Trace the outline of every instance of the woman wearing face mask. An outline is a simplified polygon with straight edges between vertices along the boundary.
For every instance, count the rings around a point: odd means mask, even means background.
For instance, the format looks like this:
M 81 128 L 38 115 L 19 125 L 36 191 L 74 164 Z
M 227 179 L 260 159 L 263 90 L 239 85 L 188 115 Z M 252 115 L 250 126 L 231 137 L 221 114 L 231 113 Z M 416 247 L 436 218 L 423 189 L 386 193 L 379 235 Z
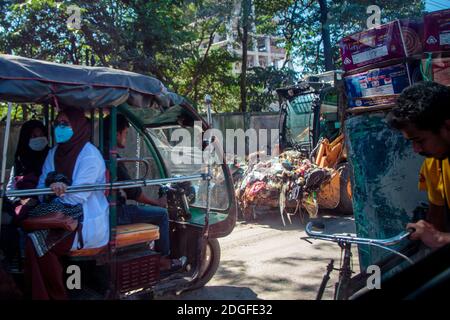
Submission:
M 71 193 L 64 193 L 69 184 L 73 186 L 97 184 L 105 184 L 105 165 L 102 156 L 96 147 L 89 142 L 91 134 L 89 121 L 81 110 L 72 107 L 68 107 L 56 117 L 54 133 L 56 146 L 50 150 L 44 164 L 37 188 L 44 188 L 47 184 L 55 193 L 57 198 L 52 200 L 52 204 L 56 203 L 60 205 L 82 207 L 82 227 L 76 231 L 71 232 L 43 253 L 36 248 L 36 243 L 31 237 L 27 237 L 26 250 L 25 277 L 33 299 L 67 299 L 63 277 L 64 273 L 59 258 L 68 253 L 72 248 L 77 249 L 81 245 L 85 248 L 95 248 L 105 246 L 109 239 L 108 201 L 102 191 Z M 64 177 L 54 182 L 48 182 L 55 176 Z
M 32 189 L 36 187 L 42 171 L 42 167 L 48 152 L 48 143 L 46 135 L 47 130 L 41 121 L 31 120 L 23 124 L 20 131 L 17 147 L 14 158 L 14 165 L 11 170 L 9 181 L 7 185 L 7 190 Z M 13 270 L 20 269 L 19 260 L 20 248 L 23 252 L 23 240 L 17 227 L 28 208 L 36 204 L 36 199 L 31 197 L 23 198 L 18 198 L 11 197 L 5 202 L 5 206 L 12 219 L 12 223 L 5 226 L 2 235 L 2 246 L 4 250 L 7 261 L 7 265 Z
M 42 170 L 42 167 L 48 152 L 48 141 L 46 135 L 46 129 L 42 122 L 35 120 L 31 120 L 24 123 L 20 131 L 18 143 L 14 159 L 14 165 L 11 170 L 10 178 L 8 183 L 7 190 L 19 189 L 17 185 L 24 177 L 29 181 L 31 181 L 32 177 L 36 177 L 35 185 L 37 184 L 37 180 L 41 174 Z

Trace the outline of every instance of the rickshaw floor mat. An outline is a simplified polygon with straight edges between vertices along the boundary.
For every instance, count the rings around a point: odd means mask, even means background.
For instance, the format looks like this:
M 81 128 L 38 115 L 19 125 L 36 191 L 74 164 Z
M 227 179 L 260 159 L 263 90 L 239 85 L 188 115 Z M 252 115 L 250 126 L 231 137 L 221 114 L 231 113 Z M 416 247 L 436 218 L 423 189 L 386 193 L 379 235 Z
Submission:
M 158 226 L 146 223 L 139 223 L 135 224 L 123 225 L 117 226 L 116 233 L 116 247 L 121 248 L 143 243 L 154 241 L 159 239 L 159 228 Z M 89 248 L 71 251 L 69 255 L 71 257 L 88 257 L 97 255 L 107 250 L 107 246 L 97 248 Z

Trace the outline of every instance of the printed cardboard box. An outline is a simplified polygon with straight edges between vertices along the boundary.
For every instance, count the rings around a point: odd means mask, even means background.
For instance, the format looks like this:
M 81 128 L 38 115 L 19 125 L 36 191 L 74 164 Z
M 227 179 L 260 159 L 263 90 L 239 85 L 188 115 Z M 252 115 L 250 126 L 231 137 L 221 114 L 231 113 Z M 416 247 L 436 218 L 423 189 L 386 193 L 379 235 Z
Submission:
M 430 68 L 431 73 L 431 77 L 433 81 L 440 83 L 447 86 L 450 86 L 450 57 L 446 57 L 448 58 L 439 58 L 433 59 L 431 64 L 428 68 Z M 422 60 L 423 69 L 426 73 L 427 72 L 427 60 Z
M 423 19 L 406 19 L 404 20 L 398 20 L 388 23 L 377 28 L 373 28 L 344 38 L 340 41 L 340 50 L 344 70 L 348 72 L 355 69 L 368 66 L 375 63 L 401 58 L 422 53 Z
M 425 14 L 424 19 L 424 50 L 427 52 L 446 51 L 450 51 L 450 9 Z
M 396 101 L 397 95 L 401 93 L 403 89 L 412 84 L 411 77 L 411 66 L 404 64 L 398 64 L 396 65 L 373 69 L 353 75 L 348 76 L 344 78 L 345 86 L 348 99 L 348 107 L 367 107 L 393 103 Z

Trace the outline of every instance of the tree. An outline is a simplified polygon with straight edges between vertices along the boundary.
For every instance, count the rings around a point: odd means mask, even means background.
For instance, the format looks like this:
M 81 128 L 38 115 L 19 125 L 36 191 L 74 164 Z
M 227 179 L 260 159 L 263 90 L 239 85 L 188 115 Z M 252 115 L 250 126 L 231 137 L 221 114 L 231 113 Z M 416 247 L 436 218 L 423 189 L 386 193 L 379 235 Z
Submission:
M 366 10 L 369 5 L 377 4 L 381 9 L 382 23 L 401 18 L 421 16 L 425 7 L 425 1 L 421 0 L 406 1 L 402 0 L 379 0 L 375 2 L 371 0 L 285 0 L 273 1 L 255 0 L 257 15 L 262 30 L 275 32 L 284 38 L 288 59 L 299 58 L 302 62 L 303 73 L 318 73 L 328 69 L 340 67 L 341 63 L 338 48 L 338 41 L 344 36 L 367 29 L 366 23 L 368 16 Z
M 194 0 L 188 1 L 166 0 L 122 0 L 76 1 L 81 10 L 82 21 L 80 30 L 68 30 L 66 23 L 68 17 L 67 8 L 74 1 L 30 0 L 20 4 L 15 1 L 0 1 L 2 5 L 0 12 L 0 50 L 7 53 L 56 62 L 112 67 L 157 77 L 170 89 L 190 98 L 196 106 L 201 101 L 205 93 L 220 96 L 226 109 L 236 105 L 236 100 L 222 91 L 237 85 L 232 77 L 231 64 L 236 58 L 212 47 L 212 39 L 223 27 L 223 22 L 229 15 L 232 0 L 221 1 L 215 0 Z M 214 79 L 219 85 L 205 85 L 205 81 Z M 210 92 L 210 88 L 216 88 L 217 92 Z M 202 45 L 206 42 L 207 46 L 205 51 Z M 213 78 L 208 72 L 215 73 Z
M 275 90 L 279 88 L 295 84 L 297 79 L 295 71 L 285 68 L 279 70 L 273 67 L 263 68 L 259 67 L 255 67 L 250 69 L 248 77 L 249 105 L 251 111 L 267 111 L 271 103 L 278 102 Z
M 241 7 L 241 17 L 238 30 L 241 41 L 242 55 L 241 65 L 240 86 L 240 94 L 241 98 L 240 107 L 242 113 L 247 111 L 247 70 L 248 50 L 248 46 L 249 38 L 248 36 L 251 23 L 252 23 L 251 12 L 252 0 L 242 0 Z

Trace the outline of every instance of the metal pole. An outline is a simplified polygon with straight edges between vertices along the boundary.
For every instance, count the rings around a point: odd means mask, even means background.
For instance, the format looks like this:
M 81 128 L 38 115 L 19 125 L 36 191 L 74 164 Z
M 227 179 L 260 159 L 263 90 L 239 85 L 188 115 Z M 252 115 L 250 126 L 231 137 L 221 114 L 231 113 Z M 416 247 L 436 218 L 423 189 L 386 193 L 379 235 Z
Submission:
M 116 182 L 117 176 L 117 147 L 116 143 L 117 139 L 117 108 L 111 108 L 110 119 L 110 130 L 109 161 L 109 166 L 111 185 Z M 115 190 L 110 193 L 110 200 L 109 198 L 110 206 L 110 218 L 111 242 L 115 242 L 116 222 L 117 224 L 116 217 L 117 210 L 116 201 L 117 195 Z
M 93 108 L 90 112 L 90 118 L 91 132 L 91 136 L 90 140 L 94 145 L 95 128 L 95 111 Z
M 66 193 L 71 193 L 86 192 L 99 191 L 109 189 L 113 190 L 122 189 L 132 188 L 137 187 L 143 187 L 157 185 L 161 185 L 169 183 L 184 182 L 189 181 L 206 180 L 206 174 L 197 174 L 195 175 L 167 178 L 143 180 L 130 180 L 126 181 L 114 182 L 104 184 L 88 185 L 70 186 L 66 188 Z M 40 195 L 53 194 L 54 192 L 49 188 L 43 188 L 39 189 L 33 189 L 15 190 L 3 192 L 1 194 L 8 197 L 14 197 L 33 196 Z
M 110 240 L 109 245 L 110 273 L 111 278 L 110 279 L 109 294 L 111 298 L 116 298 L 118 294 L 116 285 L 117 281 L 116 254 L 116 248 L 117 204 L 117 191 L 112 189 L 109 195 L 110 211 Z M 109 162 L 110 178 L 111 184 L 117 181 L 117 108 L 112 107 L 110 112 L 109 153 Z
M 210 95 L 205 95 L 205 103 L 207 107 L 207 120 L 209 127 L 212 127 L 212 118 L 211 105 L 212 99 Z
M 55 119 L 55 107 L 52 105 L 50 105 L 50 119 L 49 126 L 50 130 L 49 141 L 49 147 L 53 147 L 55 142 L 53 140 L 53 126 Z
M 207 202 L 205 220 L 205 238 L 209 237 L 208 236 L 210 208 L 211 207 L 210 203 L 211 197 L 211 181 L 212 177 L 211 170 L 211 156 L 212 152 L 210 149 L 207 156 L 207 182 L 206 180 L 207 186 Z M 210 95 L 205 95 L 205 102 L 207 105 L 207 113 L 208 125 L 211 129 L 213 124 L 212 121 L 211 104 L 212 100 Z M 209 139 L 208 148 L 212 148 L 214 150 L 212 146 L 213 142 L 213 138 L 212 135 Z
M 12 103 L 8 102 L 7 120 L 6 121 L 5 133 L 3 146 L 3 156 L 2 160 L 1 177 L 1 188 L 4 194 L 6 190 L 5 180 L 6 176 L 6 167 L 7 157 L 9 138 L 11 123 Z M 0 227 L 1 225 L 2 217 L 3 201 L 3 197 L 0 197 Z M 1 227 L 0 229 L 0 235 L 1 233 Z
M 139 132 L 135 132 L 137 133 L 136 140 L 136 147 L 137 145 L 136 152 L 136 157 L 139 159 L 141 155 L 141 149 L 140 147 L 141 143 L 140 134 Z M 140 163 L 138 162 L 136 162 L 136 179 L 139 179 L 140 175 Z M 148 171 L 148 166 L 147 168 L 147 173 Z
M 206 250 L 206 246 L 209 235 L 209 216 L 210 212 L 211 186 L 211 167 L 210 154 L 208 154 L 207 159 L 207 169 L 206 180 L 207 186 L 206 211 L 203 229 L 202 230 L 202 234 L 198 241 L 198 249 L 199 254 L 197 259 L 197 266 L 193 274 L 192 279 L 196 279 L 202 276 L 200 273 L 202 268 L 202 264 L 204 260 Z M 211 107 L 211 98 L 208 94 L 205 97 L 205 102 L 207 106 L 207 118 L 208 126 L 211 127 L 212 126 Z M 210 137 L 208 145 L 206 149 L 211 146 L 212 137 Z M 202 154 L 202 161 L 204 161 L 203 152 Z
M 103 112 L 103 108 L 99 108 L 99 128 L 98 126 L 99 132 L 99 147 L 102 154 L 105 155 L 104 150 L 104 138 L 103 129 L 104 125 Z

